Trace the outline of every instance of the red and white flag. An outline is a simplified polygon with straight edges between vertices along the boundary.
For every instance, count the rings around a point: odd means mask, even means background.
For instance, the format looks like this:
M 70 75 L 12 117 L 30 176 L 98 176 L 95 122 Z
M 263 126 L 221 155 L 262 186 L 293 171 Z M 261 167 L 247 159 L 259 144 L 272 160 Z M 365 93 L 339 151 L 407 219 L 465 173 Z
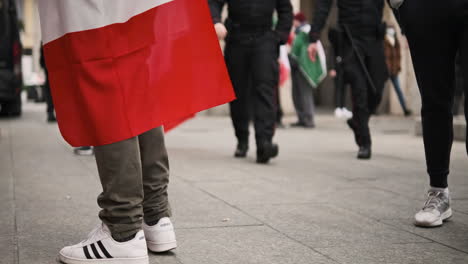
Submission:
M 211 19 L 206 0 L 39 0 L 39 6 L 45 54 L 56 112 L 61 132 L 67 142 L 74 146 L 101 145 L 113 143 L 136 136 L 160 125 L 172 126 L 198 112 L 234 100 L 234 94 Z

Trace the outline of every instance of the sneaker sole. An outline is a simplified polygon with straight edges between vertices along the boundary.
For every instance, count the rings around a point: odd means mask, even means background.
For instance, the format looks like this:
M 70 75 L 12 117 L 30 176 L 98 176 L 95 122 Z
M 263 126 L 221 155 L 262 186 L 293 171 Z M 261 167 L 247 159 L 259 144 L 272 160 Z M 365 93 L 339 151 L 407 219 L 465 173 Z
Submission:
M 94 155 L 94 151 L 92 150 L 78 150 L 74 152 L 76 155 L 83 156 L 90 156 Z
M 156 253 L 161 253 L 170 251 L 176 248 L 177 248 L 177 243 L 176 241 L 165 243 L 159 243 L 157 244 L 150 241 L 147 241 L 147 246 L 150 251 Z
M 453 213 L 451 208 L 450 208 L 445 212 L 443 213 L 439 219 L 435 221 L 430 223 L 424 222 L 415 222 L 414 224 L 419 227 L 439 227 L 443 225 L 443 223 L 451 218 Z
M 95 264 L 149 264 L 149 260 L 148 256 L 143 257 L 139 258 L 123 258 L 101 259 L 77 259 L 64 256 L 60 253 L 59 258 L 59 259 L 61 263 L 70 264 L 86 264 L 90 263 Z

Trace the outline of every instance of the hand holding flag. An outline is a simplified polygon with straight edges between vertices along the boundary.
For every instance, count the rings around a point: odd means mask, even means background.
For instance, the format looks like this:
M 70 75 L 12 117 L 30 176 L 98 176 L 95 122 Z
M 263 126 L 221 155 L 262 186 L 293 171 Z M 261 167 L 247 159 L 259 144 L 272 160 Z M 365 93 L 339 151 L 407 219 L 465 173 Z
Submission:
M 318 46 L 317 48 L 317 43 L 311 43 L 308 48 L 308 52 L 310 60 L 313 62 L 317 61 L 316 60 L 317 52 Z
M 228 32 L 227 31 L 226 27 L 221 23 L 216 23 L 215 26 L 215 30 L 219 40 L 224 40 L 226 37 Z

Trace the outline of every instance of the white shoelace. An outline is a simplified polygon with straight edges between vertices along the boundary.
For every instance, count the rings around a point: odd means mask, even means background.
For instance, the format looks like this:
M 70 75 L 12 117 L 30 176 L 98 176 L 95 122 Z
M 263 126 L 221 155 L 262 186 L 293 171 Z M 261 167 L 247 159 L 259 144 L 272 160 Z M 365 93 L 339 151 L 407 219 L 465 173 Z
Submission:
M 430 192 L 428 193 L 428 197 L 423 208 L 423 210 L 430 209 L 436 209 L 437 211 L 438 206 L 442 201 L 442 199 L 438 196 L 443 193 L 439 191 L 433 191 L 435 192 Z

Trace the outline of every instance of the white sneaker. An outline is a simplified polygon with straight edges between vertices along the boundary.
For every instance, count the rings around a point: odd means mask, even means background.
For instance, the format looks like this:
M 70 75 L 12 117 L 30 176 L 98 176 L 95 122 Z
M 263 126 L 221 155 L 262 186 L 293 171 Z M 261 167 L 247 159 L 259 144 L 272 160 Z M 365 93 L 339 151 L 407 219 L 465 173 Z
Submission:
M 346 108 L 345 107 L 341 109 L 342 113 L 342 115 L 345 117 L 343 118 L 349 119 L 353 117 L 353 113 Z
M 441 226 L 445 220 L 449 219 L 452 215 L 452 210 L 450 206 L 450 198 L 448 190 L 444 191 L 430 189 L 428 192 L 428 196 L 423 209 L 418 212 L 415 216 L 415 225 L 422 227 L 434 227 Z
M 176 238 L 174 228 L 172 223 L 169 218 L 166 217 L 159 220 L 157 224 L 153 226 L 149 226 L 145 223 L 143 223 L 143 228 L 146 238 L 147 245 L 149 250 L 156 253 L 165 252 L 169 251 L 176 248 L 177 246 Z
M 60 261 L 66 264 L 120 264 L 148 264 L 149 262 L 144 233 L 141 229 L 136 235 L 135 238 L 129 241 L 120 243 L 113 239 L 107 225 L 102 224 L 90 233 L 87 239 L 76 245 L 63 248 L 59 254 Z
M 335 117 L 340 119 L 344 117 L 343 112 L 341 108 L 336 108 L 334 112 Z

